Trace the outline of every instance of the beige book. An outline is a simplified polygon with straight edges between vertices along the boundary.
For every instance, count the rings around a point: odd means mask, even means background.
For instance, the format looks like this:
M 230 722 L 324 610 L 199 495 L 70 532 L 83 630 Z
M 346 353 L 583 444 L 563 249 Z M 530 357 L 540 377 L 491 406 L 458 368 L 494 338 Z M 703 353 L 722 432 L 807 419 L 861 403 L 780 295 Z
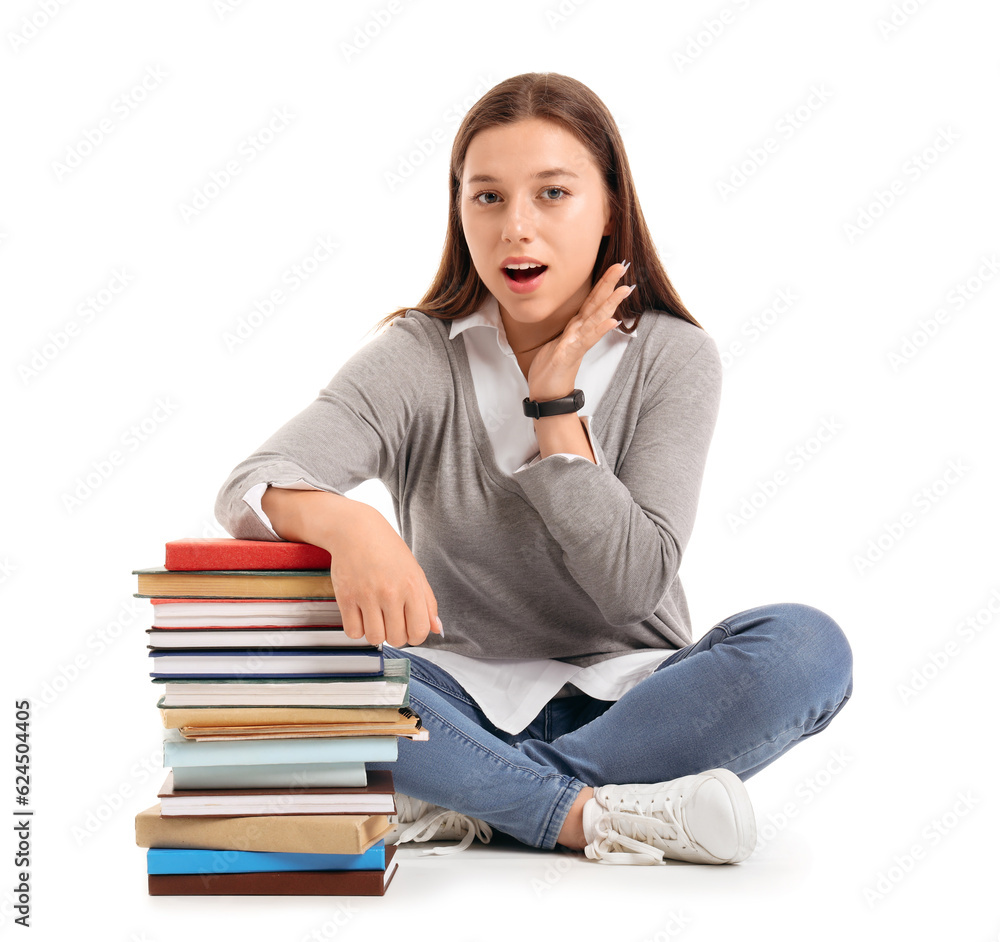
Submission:
M 412 715 L 408 709 L 393 706 L 365 708 L 307 707 L 248 707 L 233 707 L 161 708 L 160 712 L 165 728 L 181 728 L 187 726 L 267 726 L 293 724 L 334 723 L 396 723 L 401 716 L 407 717 Z
M 161 817 L 161 807 L 159 803 L 135 815 L 136 844 L 141 847 L 217 849 L 222 850 L 355 854 L 362 853 L 394 829 L 386 815 L 257 815 L 234 817 Z
M 421 729 L 419 719 L 415 719 L 393 724 L 315 724 L 229 727 L 182 726 L 179 731 L 185 738 L 200 741 L 264 740 L 309 738 L 342 738 L 376 736 L 389 736 L 406 737 L 416 741 L 425 741 L 429 738 L 427 730 Z

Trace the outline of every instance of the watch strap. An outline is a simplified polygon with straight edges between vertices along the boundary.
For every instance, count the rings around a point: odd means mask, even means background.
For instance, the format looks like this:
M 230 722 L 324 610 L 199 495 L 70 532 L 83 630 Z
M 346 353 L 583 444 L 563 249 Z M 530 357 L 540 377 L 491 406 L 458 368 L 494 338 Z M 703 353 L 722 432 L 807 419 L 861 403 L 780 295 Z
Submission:
M 577 412 L 582 408 L 585 402 L 584 392 L 580 389 L 574 389 L 569 395 L 556 399 L 544 401 L 536 401 L 526 397 L 522 403 L 523 413 L 530 418 L 541 418 Z

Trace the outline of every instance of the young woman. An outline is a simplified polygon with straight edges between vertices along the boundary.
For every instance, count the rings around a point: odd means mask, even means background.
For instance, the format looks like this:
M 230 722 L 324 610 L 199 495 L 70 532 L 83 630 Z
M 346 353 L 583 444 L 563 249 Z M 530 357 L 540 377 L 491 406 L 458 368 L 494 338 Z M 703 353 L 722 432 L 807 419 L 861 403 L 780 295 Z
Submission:
M 389 327 L 349 359 L 315 401 L 236 467 L 218 495 L 217 517 L 235 538 L 299 540 L 326 547 L 346 633 L 411 659 L 411 702 L 431 734 L 428 742 L 401 741 L 393 781 L 427 823 L 463 820 L 484 839 L 493 827 L 533 847 L 584 849 L 588 858 L 616 863 L 656 863 L 666 858 L 721 864 L 745 860 L 757 842 L 753 813 L 743 782 L 803 738 L 823 730 L 851 695 L 851 651 L 837 623 L 815 608 L 793 602 L 759 606 L 724 619 L 695 642 L 678 570 L 691 531 L 720 396 L 721 366 L 716 345 L 681 303 L 664 270 L 642 216 L 618 128 L 605 106 L 586 85 L 555 73 L 529 73 L 506 80 L 487 93 L 467 114 L 452 146 L 448 232 L 438 274 L 418 306 L 388 315 Z M 378 512 L 343 493 L 374 477 L 392 494 L 401 538 Z M 439 833 L 420 825 L 417 840 Z

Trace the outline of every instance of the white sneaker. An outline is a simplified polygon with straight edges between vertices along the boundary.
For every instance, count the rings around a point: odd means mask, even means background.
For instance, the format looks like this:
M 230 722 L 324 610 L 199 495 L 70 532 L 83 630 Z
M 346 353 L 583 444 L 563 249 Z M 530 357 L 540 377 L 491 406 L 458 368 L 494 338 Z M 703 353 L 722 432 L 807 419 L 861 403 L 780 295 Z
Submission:
M 736 863 L 747 858 L 756 845 L 756 825 L 753 810 L 744 785 L 734 772 L 720 768 L 662 783 L 597 786 L 593 798 L 584 804 L 583 817 L 587 857 L 604 863 L 621 864 L 658 864 L 665 858 L 690 862 L 717 864 Z
M 390 822 L 397 825 L 396 831 L 387 838 L 387 843 L 400 844 L 411 841 L 420 842 L 432 840 L 462 840 L 455 846 L 434 848 L 423 851 L 423 855 L 443 855 L 459 852 L 467 848 L 477 838 L 484 843 L 490 843 L 493 829 L 483 821 L 396 792 L 397 814 L 389 817 Z

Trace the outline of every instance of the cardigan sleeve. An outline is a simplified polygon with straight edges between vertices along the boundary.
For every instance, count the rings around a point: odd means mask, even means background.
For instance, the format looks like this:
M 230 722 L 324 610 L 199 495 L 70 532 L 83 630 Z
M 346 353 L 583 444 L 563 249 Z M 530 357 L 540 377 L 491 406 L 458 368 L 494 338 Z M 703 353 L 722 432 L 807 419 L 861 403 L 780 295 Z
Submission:
M 551 455 L 514 476 L 561 549 L 567 569 L 612 626 L 631 625 L 653 616 L 678 573 L 682 556 L 693 528 L 706 458 L 718 413 L 721 391 L 722 366 L 716 343 L 706 334 L 700 346 L 657 387 L 645 392 L 632 437 L 616 469 L 610 467 L 602 452 L 600 465 Z M 591 437 L 597 455 L 600 434 Z
M 305 486 L 340 494 L 371 478 L 383 477 L 401 447 L 420 409 L 423 388 L 421 378 L 429 344 L 426 335 L 409 317 L 400 318 L 351 357 L 310 405 L 280 428 L 252 454 L 237 465 L 219 490 L 215 506 L 217 519 L 234 538 L 274 541 L 276 534 L 264 524 L 244 498 L 256 485 Z

